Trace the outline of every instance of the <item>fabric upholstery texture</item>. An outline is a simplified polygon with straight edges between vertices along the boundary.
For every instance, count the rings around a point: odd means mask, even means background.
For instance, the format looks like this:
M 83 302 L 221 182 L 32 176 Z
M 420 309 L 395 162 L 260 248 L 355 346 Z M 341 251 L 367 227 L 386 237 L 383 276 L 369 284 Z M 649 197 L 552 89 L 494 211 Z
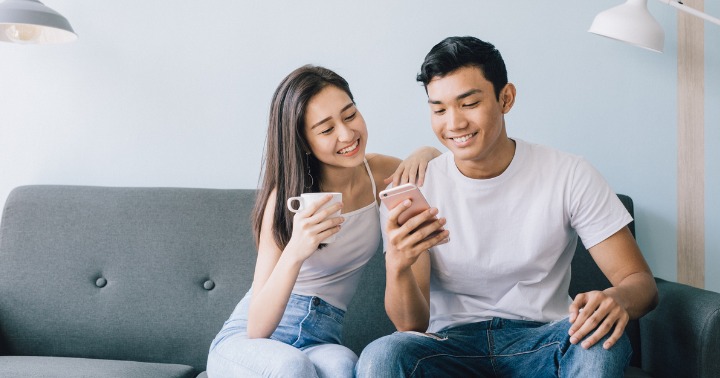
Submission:
M 249 216 L 256 192 L 250 191 L 139 188 L 133 189 L 90 187 L 35 186 L 22 188 L 11 193 L 4 211 L 0 235 L 0 342 L 6 355 L 59 356 L 187 364 L 200 371 L 204 370 L 208 348 L 213 337 L 251 283 L 255 258 L 254 242 L 249 227 Z
M 209 344 L 251 284 L 256 257 L 250 218 L 256 192 L 252 190 L 230 190 L 187 188 L 127 188 L 72 186 L 28 186 L 16 188 L 7 199 L 0 225 L 0 377 L 70 376 L 77 377 L 194 377 L 204 372 Z M 714 357 L 720 348 L 720 294 L 659 280 L 661 306 L 635 324 L 631 334 L 635 356 L 630 376 L 679 376 L 720 377 L 719 359 Z M 344 343 L 359 354 L 366 343 L 395 330 L 384 312 L 384 258 L 380 249 L 365 270 L 357 293 L 348 307 L 344 332 Z M 580 242 L 573 262 L 570 294 L 610 286 Z M 620 197 L 632 213 L 632 202 L 628 196 Z
M 160 377 L 175 378 L 191 378 L 196 377 L 196 373 L 192 367 L 183 365 L 159 363 L 148 363 L 128 361 L 108 360 L 100 360 L 76 358 L 41 357 L 19 356 L 0 356 L 0 371 L 5 378 L 115 378 L 123 377 L 144 378 L 156 378 Z

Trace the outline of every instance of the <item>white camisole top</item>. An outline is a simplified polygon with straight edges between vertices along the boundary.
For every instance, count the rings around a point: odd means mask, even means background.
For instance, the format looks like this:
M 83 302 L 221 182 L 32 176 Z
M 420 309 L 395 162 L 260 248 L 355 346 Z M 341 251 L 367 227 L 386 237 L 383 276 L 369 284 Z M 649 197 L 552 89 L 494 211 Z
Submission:
M 345 310 L 356 291 L 364 268 L 378 248 L 381 238 L 379 211 L 377 200 L 376 186 L 369 165 L 365 159 L 364 163 L 372 184 L 373 200 L 371 204 L 350 212 L 342 214 L 345 219 L 335 241 L 316 251 L 303 264 L 293 289 L 293 293 L 302 295 L 319 297 L 336 307 Z

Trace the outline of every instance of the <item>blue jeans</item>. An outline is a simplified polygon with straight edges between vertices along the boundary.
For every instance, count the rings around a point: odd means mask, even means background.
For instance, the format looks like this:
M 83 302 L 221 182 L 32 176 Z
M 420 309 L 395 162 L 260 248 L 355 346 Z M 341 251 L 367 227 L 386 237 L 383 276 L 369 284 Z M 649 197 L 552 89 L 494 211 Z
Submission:
M 570 344 L 568 333 L 570 326 L 567 318 L 551 323 L 543 323 L 495 318 L 489 321 L 469 324 L 447 329 L 436 334 L 426 334 L 414 332 L 397 332 L 374 341 L 364 349 L 356 366 L 357 377 L 578 377 L 622 377 L 632 352 L 629 340 L 625 334 L 610 350 L 603 349 L 602 344 L 607 337 L 586 350 L 577 345 Z
M 249 294 L 242 299 L 211 344 L 208 360 L 207 371 L 209 378 L 226 377 L 352 377 L 357 357 L 354 352 L 340 344 L 344 312 L 319 298 L 292 294 L 280 323 L 269 339 L 248 339 L 247 334 L 247 316 L 249 308 L 250 298 Z

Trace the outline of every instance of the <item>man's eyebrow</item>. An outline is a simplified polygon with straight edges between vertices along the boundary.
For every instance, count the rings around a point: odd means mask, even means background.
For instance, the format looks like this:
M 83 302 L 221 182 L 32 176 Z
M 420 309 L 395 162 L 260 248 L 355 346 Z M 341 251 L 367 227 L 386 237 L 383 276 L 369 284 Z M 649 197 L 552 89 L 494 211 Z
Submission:
M 321 124 L 326 122 L 330 120 L 331 118 L 332 117 L 327 117 L 323 119 L 316 123 L 311 126 L 311 130 L 318 126 L 322 125 Z M 340 112 L 341 113 L 345 111 L 355 105 L 353 102 L 351 102 L 342 108 Z
M 472 89 L 457 96 L 456 96 L 455 100 L 460 100 L 468 97 L 474 94 L 482 93 L 482 89 Z M 428 99 L 428 104 L 441 105 L 442 103 L 443 102 L 436 100 Z

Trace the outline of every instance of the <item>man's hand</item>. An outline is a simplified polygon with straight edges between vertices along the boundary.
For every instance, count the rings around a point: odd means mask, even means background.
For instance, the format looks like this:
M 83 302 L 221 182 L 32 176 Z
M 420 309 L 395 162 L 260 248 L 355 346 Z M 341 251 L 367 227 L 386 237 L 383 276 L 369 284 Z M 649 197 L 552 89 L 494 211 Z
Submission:
M 415 262 L 420 254 L 448 238 L 449 232 L 443 229 L 445 218 L 436 219 L 436 215 L 439 211 L 435 208 L 430 208 L 411 218 L 402 225 L 398 225 L 398 217 L 402 212 L 410 207 L 411 201 L 405 200 L 390 211 L 386 227 L 389 245 L 386 250 L 386 260 L 389 269 L 405 270 L 410 268 Z M 434 237 L 427 237 L 436 231 L 440 231 Z
M 613 286 L 603 291 L 594 291 L 578 294 L 569 308 L 570 316 L 569 320 L 572 325 L 569 331 L 571 343 L 576 344 L 580 342 L 582 347 L 586 349 L 598 342 L 606 335 L 611 334 L 603 345 L 603 349 L 609 349 L 620 339 L 630 319 L 637 319 L 655 307 L 658 301 L 658 292 L 653 276 L 638 247 L 628 227 L 624 227 L 613 235 L 589 249 L 590 254 Z
M 423 332 L 428 329 L 430 316 L 429 305 L 430 257 L 427 250 L 437 244 L 448 238 L 449 232 L 445 230 L 439 232 L 445 223 L 445 219 L 436 217 L 437 209 L 433 208 L 428 209 L 411 218 L 401 225 L 398 222 L 398 216 L 411 206 L 411 200 L 407 199 L 389 211 L 389 218 L 384 226 L 386 231 L 387 241 L 385 257 L 386 261 L 386 277 L 385 308 L 390 319 L 399 331 L 414 331 Z M 435 232 L 435 236 L 427 237 Z
M 622 337 L 624 330 L 630 319 L 628 312 L 612 295 L 612 288 L 605 291 L 594 291 L 578 294 L 570 306 L 570 315 L 569 320 L 572 325 L 569 332 L 571 344 L 576 344 L 582 341 L 581 346 L 586 350 L 599 341 L 610 332 L 612 332 L 608 339 L 603 344 L 604 349 L 609 349 Z

